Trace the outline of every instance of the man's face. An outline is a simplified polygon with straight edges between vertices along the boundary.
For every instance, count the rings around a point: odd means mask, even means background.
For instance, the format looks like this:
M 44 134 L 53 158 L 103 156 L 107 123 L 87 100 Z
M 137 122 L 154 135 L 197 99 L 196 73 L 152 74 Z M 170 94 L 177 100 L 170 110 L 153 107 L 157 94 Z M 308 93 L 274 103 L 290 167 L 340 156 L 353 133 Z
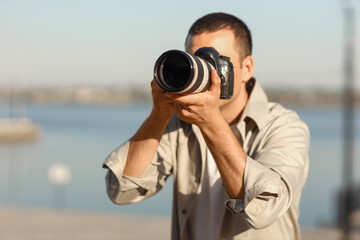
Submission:
M 228 100 L 222 100 L 221 105 L 227 104 L 227 102 L 231 102 L 239 96 L 241 88 L 243 87 L 245 82 L 248 80 L 240 67 L 241 66 L 240 57 L 238 52 L 238 48 L 236 40 L 234 34 L 231 30 L 225 29 L 220 31 L 199 34 L 192 36 L 190 35 L 187 40 L 186 49 L 187 53 L 194 54 L 199 48 L 206 47 L 213 47 L 222 55 L 229 57 L 234 67 L 234 93 L 232 99 Z

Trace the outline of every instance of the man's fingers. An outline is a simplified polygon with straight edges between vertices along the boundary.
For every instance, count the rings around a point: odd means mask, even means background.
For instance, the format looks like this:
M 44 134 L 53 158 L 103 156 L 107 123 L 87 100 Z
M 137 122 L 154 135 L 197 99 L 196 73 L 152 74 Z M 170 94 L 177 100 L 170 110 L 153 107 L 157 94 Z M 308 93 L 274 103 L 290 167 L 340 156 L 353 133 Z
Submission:
M 152 80 L 151 83 L 151 87 L 152 89 L 156 89 L 158 91 L 161 89 L 155 80 Z
M 221 80 L 217 73 L 217 71 L 215 69 L 211 71 L 211 82 L 210 86 L 209 91 L 216 94 L 221 91 L 220 90 Z
M 167 92 L 166 95 L 174 101 L 179 103 L 181 105 L 201 105 L 204 101 L 205 97 L 209 92 L 212 95 L 220 96 L 220 90 L 221 80 L 219 76 L 217 75 L 217 71 L 212 69 L 211 74 L 211 82 L 210 87 L 207 91 L 199 93 L 189 94 L 184 95 L 172 93 L 173 92 Z
M 166 95 L 174 101 L 180 103 L 182 105 L 193 105 L 199 103 L 199 102 L 201 99 L 199 98 L 199 94 L 192 94 L 184 95 L 176 94 L 169 92 L 167 92 Z

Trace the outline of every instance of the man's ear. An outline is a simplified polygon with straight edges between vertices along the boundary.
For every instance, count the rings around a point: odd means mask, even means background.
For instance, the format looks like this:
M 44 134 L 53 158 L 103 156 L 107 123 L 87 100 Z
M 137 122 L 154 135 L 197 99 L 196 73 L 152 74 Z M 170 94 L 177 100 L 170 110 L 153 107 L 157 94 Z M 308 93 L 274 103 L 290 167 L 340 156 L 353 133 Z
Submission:
M 254 61 L 252 57 L 253 56 L 247 56 L 242 62 L 243 80 L 245 82 L 246 82 L 250 79 L 251 79 L 254 73 Z

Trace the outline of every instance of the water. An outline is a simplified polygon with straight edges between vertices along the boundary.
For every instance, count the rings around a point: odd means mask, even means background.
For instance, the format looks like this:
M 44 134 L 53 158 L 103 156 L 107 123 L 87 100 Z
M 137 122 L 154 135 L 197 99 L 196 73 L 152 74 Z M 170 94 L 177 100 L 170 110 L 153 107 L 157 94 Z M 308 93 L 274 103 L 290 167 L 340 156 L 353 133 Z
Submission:
M 37 141 L 31 143 L 13 144 L 0 144 L 0 204 L 5 205 L 9 204 L 13 205 L 49 207 L 53 207 L 55 194 L 64 194 L 65 200 L 63 204 L 68 208 L 73 209 L 149 214 L 171 215 L 172 181 L 171 177 L 160 193 L 145 201 L 132 205 L 116 206 L 109 200 L 105 191 L 105 170 L 101 168 L 102 162 L 109 153 L 132 135 L 141 124 L 150 111 L 150 105 L 122 106 L 115 107 L 77 106 L 30 106 L 27 110 L 28 117 L 41 125 L 43 129 L 41 136 Z M 336 192 L 341 186 L 342 165 L 341 161 L 342 149 L 341 141 L 342 133 L 342 125 L 341 110 L 337 108 L 297 108 L 296 110 L 304 121 L 308 123 L 311 133 L 310 166 L 309 178 L 302 197 L 300 224 L 310 226 L 332 223 L 336 214 Z M 48 173 L 50 167 L 56 163 L 67 164 L 71 170 L 71 181 L 61 192 L 49 182 Z M 356 146 L 359 146 L 360 130 L 356 128 Z M 357 127 L 359 122 L 360 111 L 357 111 Z M 359 150 L 356 150 L 355 157 L 359 157 Z M 359 174 L 356 174 L 357 182 L 359 182 Z M 358 162 L 355 169 L 359 169 Z

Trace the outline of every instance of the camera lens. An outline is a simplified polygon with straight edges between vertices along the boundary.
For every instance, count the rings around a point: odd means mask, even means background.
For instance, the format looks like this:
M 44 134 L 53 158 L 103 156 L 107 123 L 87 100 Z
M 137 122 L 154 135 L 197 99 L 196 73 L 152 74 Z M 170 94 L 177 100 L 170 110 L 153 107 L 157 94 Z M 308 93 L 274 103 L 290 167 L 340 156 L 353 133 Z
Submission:
M 197 93 L 205 90 L 209 88 L 210 84 L 210 72 L 213 68 L 212 65 L 201 58 L 187 53 L 182 51 L 176 50 L 171 50 L 162 54 L 157 60 L 155 64 L 154 71 L 154 78 L 155 80 L 161 88 L 167 91 L 182 94 Z
M 168 54 L 170 55 L 165 60 L 162 65 L 162 74 L 164 81 L 170 88 L 177 89 L 187 85 L 191 79 L 191 66 L 187 58 L 183 55 L 175 52 L 175 53 Z

